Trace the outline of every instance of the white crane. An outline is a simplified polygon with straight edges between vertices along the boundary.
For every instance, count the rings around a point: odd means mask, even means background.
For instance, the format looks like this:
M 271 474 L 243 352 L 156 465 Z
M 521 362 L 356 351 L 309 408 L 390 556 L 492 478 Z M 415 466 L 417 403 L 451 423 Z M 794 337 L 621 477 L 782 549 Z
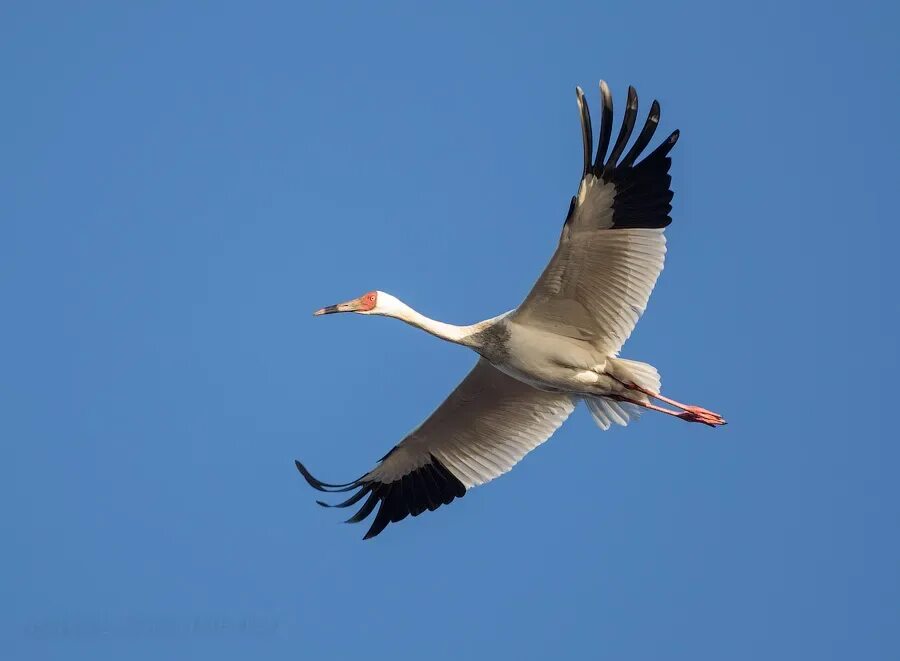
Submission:
M 295 465 L 311 486 L 325 492 L 357 491 L 346 501 L 332 506 L 349 507 L 366 498 L 360 509 L 348 522 L 360 522 L 379 507 L 365 540 L 377 535 L 390 523 L 434 509 L 507 472 L 530 451 L 548 439 L 572 412 L 578 401 L 584 401 L 598 425 L 606 431 L 613 423 L 625 426 L 645 408 L 713 427 L 726 424 L 720 415 L 699 407 L 682 404 L 660 394 L 660 376 L 652 365 L 616 357 L 645 308 L 663 264 L 666 248 L 664 229 L 671 221 L 670 159 L 668 155 L 680 135 L 676 130 L 639 163 L 637 159 L 648 145 L 659 123 L 660 107 L 655 100 L 640 134 L 624 156 L 637 116 L 638 100 L 634 87 L 629 87 L 623 122 L 608 158 L 613 118 L 612 98 L 606 83 L 600 82 L 602 109 L 598 149 L 594 157 L 590 113 L 582 89 L 576 87 L 583 139 L 583 174 L 577 193 L 572 199 L 555 254 L 523 303 L 511 312 L 465 327 L 431 320 L 388 293 L 374 290 L 350 301 L 320 309 L 314 315 L 343 312 L 394 317 L 442 339 L 471 348 L 481 356 L 473 369 L 429 418 L 385 455 L 375 468 L 358 479 L 345 484 L 328 484 L 315 479 L 298 460 Z M 654 400 L 675 408 L 659 406 Z

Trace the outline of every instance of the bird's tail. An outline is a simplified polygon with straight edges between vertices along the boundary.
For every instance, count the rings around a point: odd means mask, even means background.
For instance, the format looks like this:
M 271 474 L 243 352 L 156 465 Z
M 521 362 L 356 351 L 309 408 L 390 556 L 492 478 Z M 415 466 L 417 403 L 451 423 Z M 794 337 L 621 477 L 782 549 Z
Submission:
M 625 426 L 632 420 L 636 420 L 642 412 L 641 406 L 619 400 L 601 396 L 599 397 L 585 397 L 584 400 L 595 421 L 601 429 L 608 430 L 613 423 Z M 617 380 L 625 384 L 633 384 L 652 392 L 659 393 L 661 385 L 661 379 L 656 368 L 646 363 L 642 362 L 619 358 L 609 358 L 607 362 L 606 371 Z M 634 392 L 630 396 L 643 402 L 648 401 L 647 396 L 642 393 Z
M 661 390 L 661 378 L 656 368 L 647 363 L 621 358 L 609 358 L 607 362 L 607 370 L 613 377 L 622 382 L 636 385 L 658 394 Z
M 613 423 L 623 426 L 640 417 L 641 409 L 636 405 L 603 397 L 586 396 L 583 399 L 591 414 L 598 426 L 605 431 L 609 429 Z

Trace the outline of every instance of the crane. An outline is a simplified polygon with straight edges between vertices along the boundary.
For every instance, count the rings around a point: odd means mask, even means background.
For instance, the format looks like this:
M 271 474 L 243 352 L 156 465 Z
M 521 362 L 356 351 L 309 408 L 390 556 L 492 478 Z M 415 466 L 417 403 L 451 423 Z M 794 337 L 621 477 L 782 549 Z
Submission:
M 346 501 L 325 507 L 348 507 L 364 502 L 348 522 L 360 522 L 378 510 L 364 540 L 377 536 L 390 523 L 444 506 L 473 488 L 506 473 L 529 452 L 552 436 L 582 400 L 603 431 L 615 424 L 625 426 L 644 410 L 656 411 L 686 421 L 716 427 L 727 423 L 721 415 L 697 406 L 682 404 L 660 393 L 660 375 L 652 365 L 617 357 L 643 311 L 663 266 L 666 249 L 664 230 L 671 222 L 670 153 L 680 135 L 676 130 L 639 162 L 660 121 L 660 104 L 654 100 L 642 129 L 626 153 L 639 108 L 636 90 L 629 86 L 622 124 L 607 157 L 613 126 L 613 101 L 608 85 L 600 81 L 600 132 L 595 154 L 590 112 L 582 88 L 576 88 L 583 143 L 583 169 L 576 195 L 572 197 L 555 253 L 525 300 L 514 310 L 471 325 L 459 326 L 430 319 L 384 291 L 370 291 L 352 300 L 316 310 L 316 316 L 348 312 L 397 318 L 438 338 L 473 349 L 480 357 L 472 370 L 431 416 L 390 450 L 371 471 L 350 482 L 338 485 L 319 481 L 297 460 L 296 467 L 312 487 L 323 492 L 354 492 Z

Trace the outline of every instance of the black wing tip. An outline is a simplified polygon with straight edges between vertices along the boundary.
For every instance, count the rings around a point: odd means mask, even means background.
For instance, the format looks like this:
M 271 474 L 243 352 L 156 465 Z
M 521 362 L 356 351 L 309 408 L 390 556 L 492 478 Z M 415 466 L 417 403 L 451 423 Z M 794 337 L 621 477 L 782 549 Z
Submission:
M 347 491 L 362 485 L 359 479 L 347 483 L 339 484 L 326 483 L 314 477 L 299 460 L 295 460 L 295 466 L 309 485 L 316 490 L 324 492 Z
M 657 100 L 653 100 L 651 107 L 644 125 L 638 136 L 627 153 L 615 167 L 620 170 L 624 170 L 632 167 L 637 159 L 651 141 L 659 125 L 660 113 L 660 106 Z M 636 116 L 636 108 L 632 114 Z
M 611 91 L 608 85 L 605 80 L 600 79 L 599 84 L 600 92 L 604 107 L 608 107 L 611 112 L 612 109 L 612 96 Z
M 632 84 L 628 86 L 623 116 L 615 140 L 612 140 L 613 110 L 612 95 L 606 81 L 600 80 L 601 122 L 598 143 L 592 166 L 583 176 L 589 174 L 615 184 L 616 192 L 613 202 L 613 228 L 648 228 L 655 229 L 667 227 L 672 221 L 670 214 L 672 197 L 669 153 L 680 137 L 680 131 L 676 130 L 648 153 L 644 153 L 651 142 L 660 123 L 661 105 L 657 99 L 652 101 L 642 129 L 632 141 L 639 107 L 637 90 Z M 591 120 L 583 118 L 587 108 L 582 89 L 579 85 L 576 90 L 582 113 L 582 127 Z M 577 201 L 573 199 L 566 217 L 567 226 L 575 215 Z M 590 147 L 586 143 L 584 152 L 587 160 Z M 588 134 L 583 131 L 586 140 Z
M 580 86 L 576 86 L 576 95 L 579 111 L 583 145 L 583 168 L 582 177 L 586 176 L 591 170 L 591 166 L 593 143 L 593 138 L 590 113 L 589 107 L 583 91 Z
M 678 141 L 680 136 L 680 130 L 676 129 L 662 142 L 643 160 L 641 164 L 654 161 L 663 163 L 667 172 L 671 160 L 668 155 Z
M 322 488 L 323 484 L 309 472 L 301 462 L 295 459 L 294 464 L 297 469 L 309 485 L 315 489 L 323 491 L 327 489 Z
M 603 164 L 609 144 L 611 133 L 613 117 L 613 104 L 611 92 L 606 82 L 601 80 L 599 85 L 601 97 L 601 127 L 597 150 L 593 165 L 593 172 L 597 173 L 602 170 Z
M 658 100 L 653 99 L 644 128 L 634 145 L 620 164 L 616 163 L 627 145 L 631 136 L 638 107 L 638 93 L 633 85 L 628 85 L 625 113 L 618 138 L 607 160 L 606 151 L 609 146 L 613 113 L 612 94 L 606 81 L 600 79 L 601 111 L 601 130 L 593 165 L 588 171 L 596 177 L 611 178 L 618 167 L 631 167 L 649 142 L 660 120 L 661 114 L 661 106 Z M 590 120 L 586 98 L 582 86 L 576 86 L 576 93 L 583 125 Z M 677 141 L 680 134 L 676 129 L 659 147 L 667 146 L 666 153 Z M 585 153 L 594 147 L 592 143 L 589 147 L 585 144 Z M 643 143 L 638 149 L 634 149 L 643 138 Z M 654 151 L 652 155 L 659 155 Z M 589 174 L 587 170 L 583 175 Z
M 380 534 L 389 523 L 396 523 L 410 516 L 417 516 L 427 510 L 432 511 L 465 495 L 466 487 L 435 455 L 429 455 L 429 461 L 398 479 L 388 483 L 358 480 L 353 486 L 360 489 L 344 503 L 331 504 L 316 500 L 321 507 L 346 507 L 356 503 L 368 494 L 367 500 L 354 515 L 347 519 L 345 523 L 358 523 L 366 519 L 378 508 L 374 520 L 362 540 L 368 540 Z M 295 462 L 305 478 L 309 473 L 299 462 Z M 311 476 L 313 488 L 318 488 L 319 482 Z
M 602 169 L 594 174 L 608 180 L 610 173 L 616 169 L 619 159 L 622 155 L 631 137 L 636 119 L 638 107 L 638 99 L 636 91 L 633 86 L 629 85 L 627 95 L 626 106 L 618 135 L 606 163 Z
M 324 488 L 325 484 L 313 476 L 300 461 L 295 459 L 295 465 L 297 469 L 309 485 L 315 489 L 321 491 L 328 491 Z
M 634 86 L 630 85 L 629 84 L 627 94 L 627 108 L 636 111 L 638 107 L 638 98 L 636 90 Z

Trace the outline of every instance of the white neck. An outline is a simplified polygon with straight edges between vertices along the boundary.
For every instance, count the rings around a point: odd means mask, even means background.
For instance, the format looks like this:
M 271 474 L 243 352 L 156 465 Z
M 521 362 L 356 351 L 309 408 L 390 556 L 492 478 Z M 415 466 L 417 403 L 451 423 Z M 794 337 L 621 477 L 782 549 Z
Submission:
M 396 298 L 383 292 L 378 292 L 378 304 L 371 314 L 375 314 L 399 319 L 414 327 L 419 328 L 441 339 L 458 344 L 471 347 L 478 346 L 474 336 L 481 330 L 491 324 L 493 320 L 489 320 L 466 326 L 459 326 L 431 319 L 420 313 Z

